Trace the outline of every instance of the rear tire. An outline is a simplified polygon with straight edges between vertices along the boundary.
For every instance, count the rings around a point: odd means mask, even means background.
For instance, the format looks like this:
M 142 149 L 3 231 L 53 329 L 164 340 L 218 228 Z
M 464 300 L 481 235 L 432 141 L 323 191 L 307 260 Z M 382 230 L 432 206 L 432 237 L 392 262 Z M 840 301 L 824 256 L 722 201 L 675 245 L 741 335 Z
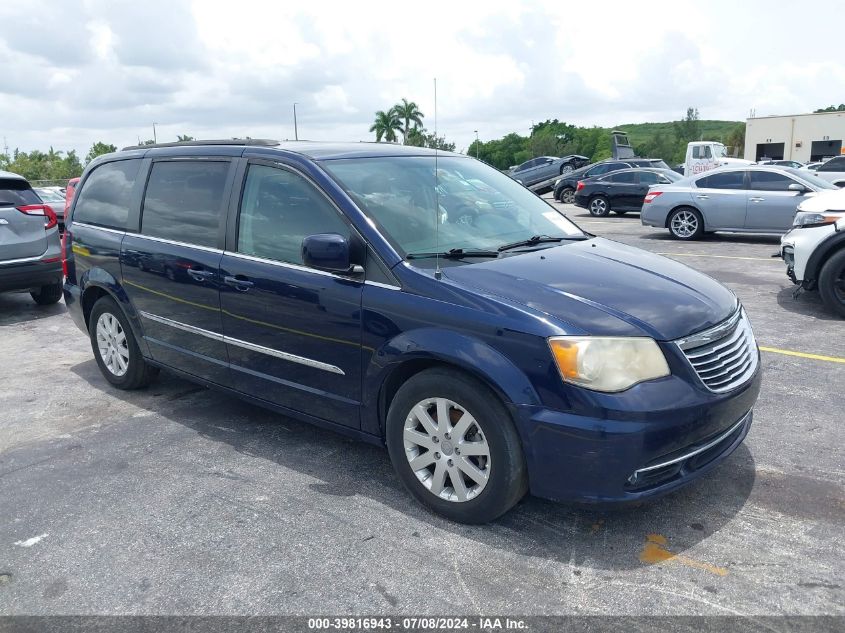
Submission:
M 42 285 L 38 291 L 29 292 L 32 298 L 38 305 L 46 306 L 56 304 L 62 297 L 62 282 L 43 286 Z
M 818 284 L 819 293 L 825 306 L 832 312 L 845 319 L 845 248 L 831 256 L 824 264 L 819 275 Z
M 395 395 L 387 416 L 386 441 L 391 460 L 402 483 L 417 500 L 432 511 L 457 522 L 475 524 L 486 523 L 502 515 L 515 505 L 527 492 L 527 472 L 522 447 L 509 413 L 500 400 L 486 385 L 461 372 L 446 368 L 424 370 L 406 382 Z
M 588 206 L 588 209 L 591 215 L 595 217 L 606 217 L 609 213 L 611 209 L 609 201 L 605 196 L 598 195 L 591 199 Z
M 671 213 L 667 221 L 667 226 L 672 237 L 679 240 L 690 241 L 699 239 L 704 234 L 704 223 L 701 214 L 695 209 L 691 207 L 680 207 Z
M 102 297 L 93 306 L 89 319 L 89 334 L 94 355 L 101 372 L 108 382 L 119 389 L 131 390 L 147 387 L 159 372 L 158 368 L 148 364 L 143 357 L 127 318 L 121 309 L 111 297 Z

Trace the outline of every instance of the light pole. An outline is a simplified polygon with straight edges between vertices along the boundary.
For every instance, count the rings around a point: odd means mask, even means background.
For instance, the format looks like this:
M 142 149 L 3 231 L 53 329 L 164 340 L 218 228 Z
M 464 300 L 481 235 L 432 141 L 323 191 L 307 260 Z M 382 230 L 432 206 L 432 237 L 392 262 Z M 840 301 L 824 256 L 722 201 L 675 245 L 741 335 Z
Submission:
M 480 143 L 479 139 L 478 130 L 475 130 L 476 138 L 476 157 L 477 161 L 479 157 L 479 147 Z
M 297 124 L 296 107 L 297 103 L 295 102 L 293 105 L 293 112 L 295 131 L 295 140 L 298 140 L 298 129 Z
M 152 126 L 153 126 L 154 143 L 157 143 L 156 130 L 156 122 L 153 122 Z

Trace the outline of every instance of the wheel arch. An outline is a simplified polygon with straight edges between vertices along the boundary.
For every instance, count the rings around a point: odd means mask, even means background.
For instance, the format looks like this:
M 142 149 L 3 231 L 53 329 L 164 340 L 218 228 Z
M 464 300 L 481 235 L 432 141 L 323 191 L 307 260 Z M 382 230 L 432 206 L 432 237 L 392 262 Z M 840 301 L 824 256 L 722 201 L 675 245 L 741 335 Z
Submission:
M 125 292 L 112 277 L 113 283 L 108 283 L 104 280 L 88 280 L 83 289 L 80 298 L 80 305 L 86 329 L 90 328 L 90 314 L 97 301 L 103 297 L 108 297 L 114 300 L 127 318 L 139 348 L 143 356 L 149 358 L 150 354 L 149 349 L 143 334 L 138 316 Z
M 845 232 L 839 232 L 830 235 L 815 248 L 808 259 L 803 276 L 805 283 L 815 284 L 817 281 L 822 268 L 827 260 L 836 253 L 845 248 Z
M 390 404 L 401 386 L 415 375 L 428 369 L 439 367 L 457 370 L 481 382 L 495 393 L 506 407 L 513 404 L 540 404 L 540 398 L 528 377 L 502 353 L 478 339 L 456 332 L 448 332 L 432 328 L 401 333 L 376 352 L 364 376 L 364 403 L 362 425 L 365 431 L 379 434 L 384 437 L 385 423 Z

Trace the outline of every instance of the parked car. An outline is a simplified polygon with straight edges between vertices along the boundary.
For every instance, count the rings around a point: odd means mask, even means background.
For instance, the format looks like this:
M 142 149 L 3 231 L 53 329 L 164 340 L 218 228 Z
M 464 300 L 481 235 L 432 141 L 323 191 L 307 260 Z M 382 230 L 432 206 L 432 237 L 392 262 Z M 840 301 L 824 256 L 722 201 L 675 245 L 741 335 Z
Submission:
M 771 160 L 759 163 L 759 164 L 773 166 L 789 167 L 791 168 L 798 169 L 802 168 L 804 164 L 798 161 L 790 160 Z
M 67 217 L 74 195 L 76 187 L 81 179 L 77 177 L 78 178 L 73 178 L 68 181 L 65 193 L 65 204 L 63 217 Z
M 682 180 L 682 176 L 670 169 L 631 168 L 620 170 L 601 176 L 577 182 L 574 205 L 588 209 L 591 215 L 600 217 L 607 216 L 612 210 L 615 214 L 622 215 L 630 211 L 640 212 L 643 204 L 643 200 L 651 185 L 669 184 Z
M 825 162 L 823 161 L 815 161 L 806 164 L 800 167 L 799 170 L 817 171 L 820 166 Z
M 787 265 L 787 274 L 791 281 L 807 290 L 818 291 L 826 307 L 832 312 L 845 319 L 845 190 L 824 192 L 803 201 L 799 206 L 793 222 L 793 228 L 781 238 L 781 255 Z
M 0 292 L 17 291 L 28 291 L 35 302 L 42 306 L 58 302 L 62 296 L 62 274 L 61 251 L 57 217 L 51 207 L 43 203 L 24 177 L 0 170 Z
M 668 165 L 660 159 L 629 158 L 624 161 L 608 160 L 592 164 L 570 173 L 555 181 L 554 190 L 554 199 L 570 205 L 574 200 L 575 190 L 579 181 L 599 176 L 613 171 L 635 167 L 647 167 L 663 169 L 668 169 Z
M 840 188 L 845 187 L 845 155 L 830 158 L 817 168 L 816 175 L 820 178 L 830 182 Z
M 486 522 L 509 510 L 527 491 L 545 498 L 611 502 L 636 501 L 675 490 L 711 470 L 742 442 L 750 427 L 761 378 L 758 347 L 737 296 L 711 278 L 670 259 L 582 232 L 554 207 L 502 173 L 468 156 L 393 144 L 229 142 L 137 147 L 97 158 L 87 166 L 69 216 L 65 296 L 71 318 L 88 336 L 104 379 L 121 389 L 147 385 L 161 368 L 281 412 L 386 447 L 399 478 L 418 502 L 458 522 Z M 477 180 L 512 204 L 509 213 L 481 213 L 473 224 L 443 221 L 433 180 L 437 168 L 470 183 Z M 146 257 L 169 261 L 187 274 L 175 278 L 121 263 L 127 253 L 135 263 Z
M 789 229 L 799 203 L 807 196 L 836 187 L 810 173 L 783 167 L 751 166 L 744 168 L 723 168 L 669 185 L 658 185 L 651 188 L 645 197 L 640 219 L 643 225 L 668 229 L 673 238 L 685 240 L 698 239 L 706 233 L 721 231 L 748 233 L 783 233 Z
M 588 163 L 589 158 L 577 155 L 569 155 L 561 158 L 544 156 L 532 159 L 510 169 L 509 174 L 515 179 L 527 187 L 572 171 Z
M 36 187 L 34 190 L 42 202 L 46 204 L 51 208 L 58 218 L 59 229 L 62 233 L 64 229 L 64 215 L 66 200 L 58 188 L 48 187 Z

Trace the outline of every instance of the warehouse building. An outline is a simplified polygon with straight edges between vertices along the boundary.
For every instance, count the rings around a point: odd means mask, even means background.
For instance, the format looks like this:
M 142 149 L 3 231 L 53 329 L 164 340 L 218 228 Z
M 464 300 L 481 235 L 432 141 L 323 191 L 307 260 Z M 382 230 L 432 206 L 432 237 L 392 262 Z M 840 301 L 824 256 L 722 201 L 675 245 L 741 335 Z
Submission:
M 783 159 L 807 162 L 820 160 L 843 153 L 843 139 L 845 139 L 845 112 L 841 111 L 802 114 L 785 116 L 773 116 L 749 118 L 746 123 L 744 158 L 753 161 L 764 159 L 778 160 Z

